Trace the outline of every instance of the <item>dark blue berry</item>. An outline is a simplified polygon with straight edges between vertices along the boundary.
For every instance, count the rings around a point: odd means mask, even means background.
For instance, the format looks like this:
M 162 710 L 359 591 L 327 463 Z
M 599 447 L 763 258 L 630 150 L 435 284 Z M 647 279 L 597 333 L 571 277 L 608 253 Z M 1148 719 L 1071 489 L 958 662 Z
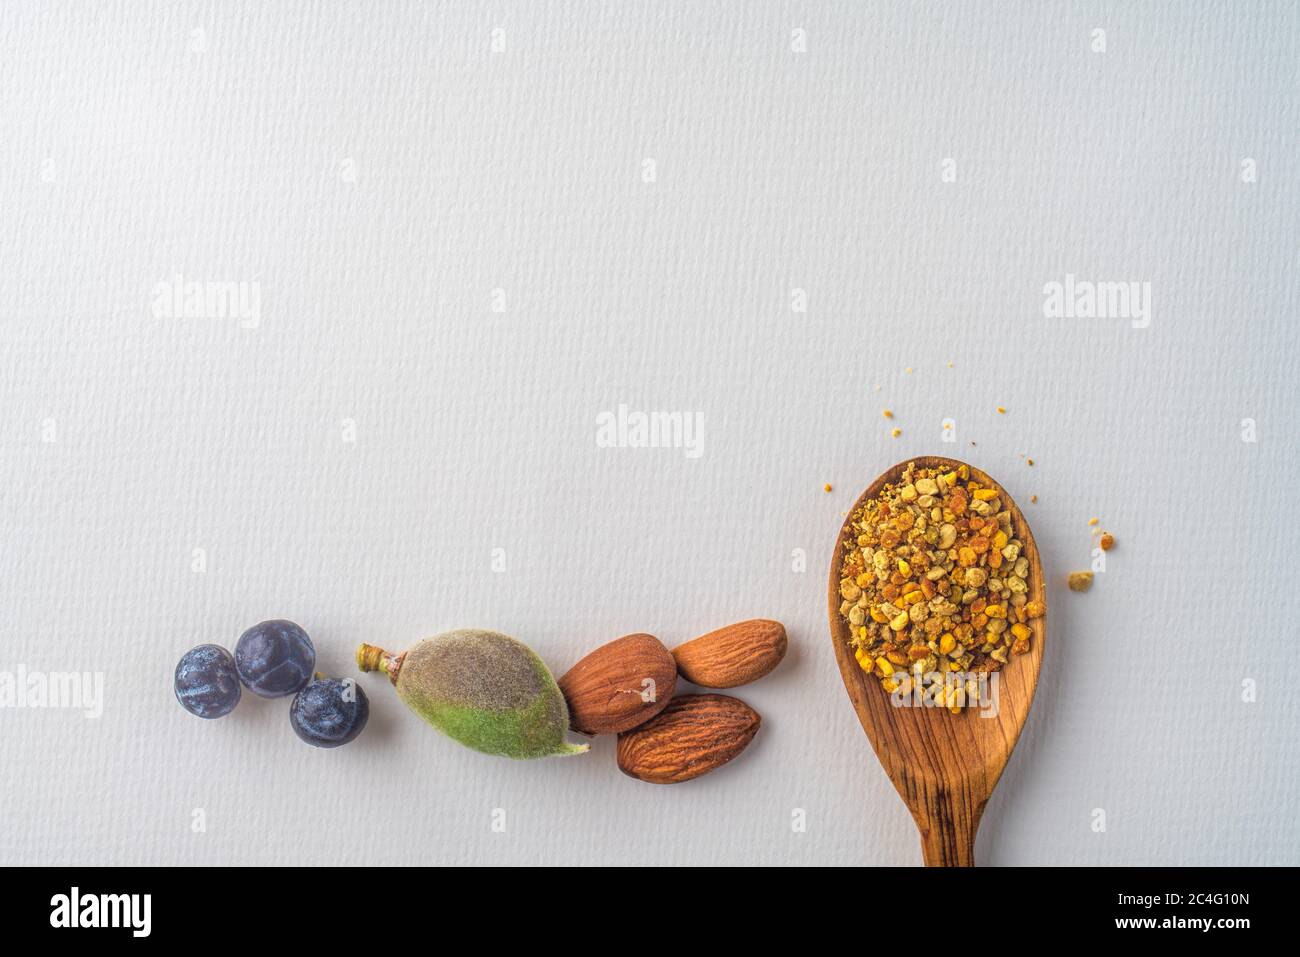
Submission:
M 212 719 L 226 715 L 235 708 L 241 697 L 240 683 L 234 659 L 225 648 L 212 644 L 204 644 L 191 649 L 179 661 L 174 673 L 174 689 L 178 701 L 188 712 L 201 718 Z
M 316 747 L 331 748 L 348 743 L 360 734 L 367 722 L 369 711 L 368 700 L 363 690 L 351 679 L 315 679 L 294 697 L 290 710 L 291 726 L 301 739 Z
M 315 663 L 314 646 L 303 629 L 295 623 L 284 620 L 270 620 L 254 626 L 243 633 L 237 643 L 234 658 L 240 680 L 252 691 L 260 696 L 270 698 L 286 696 L 301 690 L 311 680 Z

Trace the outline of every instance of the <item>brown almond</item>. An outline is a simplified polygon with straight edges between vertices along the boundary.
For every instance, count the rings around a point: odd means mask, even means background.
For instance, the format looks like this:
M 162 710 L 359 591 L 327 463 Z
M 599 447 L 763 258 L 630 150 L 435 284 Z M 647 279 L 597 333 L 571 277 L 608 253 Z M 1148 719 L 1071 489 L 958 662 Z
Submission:
M 684 643 L 672 651 L 679 673 L 687 680 L 699 686 L 713 688 L 730 688 L 746 684 L 763 677 L 775 668 L 785 655 L 788 644 L 785 628 L 780 622 L 762 619 L 753 619 L 730 625 Z
M 690 780 L 722 766 L 740 754 L 754 737 L 761 723 L 760 715 L 738 698 L 718 694 L 689 694 L 675 697 L 658 716 L 642 726 L 618 735 L 617 763 L 624 773 L 649 783 L 668 784 Z
M 558 684 L 568 703 L 572 730 L 587 734 L 615 733 L 628 730 L 646 722 L 664 709 L 673 696 L 677 675 L 674 659 L 662 642 L 647 634 L 633 634 L 612 641 L 589 653 L 560 678 Z

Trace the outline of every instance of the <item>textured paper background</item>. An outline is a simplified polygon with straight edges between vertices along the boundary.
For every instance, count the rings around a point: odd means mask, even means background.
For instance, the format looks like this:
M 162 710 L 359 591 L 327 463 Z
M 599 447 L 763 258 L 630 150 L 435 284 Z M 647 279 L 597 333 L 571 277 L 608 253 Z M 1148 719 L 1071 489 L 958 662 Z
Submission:
M 862 736 L 836 673 L 825 622 L 825 572 L 842 512 L 876 473 L 907 455 L 953 451 L 999 476 L 1028 511 L 1051 578 L 1050 640 L 1034 715 L 984 819 L 977 852 L 983 863 L 1298 863 L 1295 506 L 1300 18 L 1291 4 L 503 4 L 3 4 L 0 13 L 0 669 L 103 671 L 103 718 L 59 710 L 0 709 L 0 863 L 919 863 L 916 832 Z M 286 704 L 247 697 L 232 718 L 202 723 L 175 705 L 170 674 L 181 651 L 278 615 L 304 624 L 326 670 L 349 675 L 358 640 L 398 647 L 451 626 L 484 625 L 519 635 L 559 672 L 601 641 L 644 629 L 672 644 L 741 617 L 779 617 L 793 639 L 787 663 L 741 695 L 765 716 L 757 743 L 730 768 L 682 787 L 650 787 L 619 774 L 608 739 L 583 758 L 517 764 L 460 750 L 409 715 L 379 677 L 364 677 L 374 714 L 362 740 L 335 753 L 308 749 L 290 733 Z M 1065 275 L 1152 283 L 1153 322 L 1044 319 L 1042 288 Z M 595 416 L 618 405 L 701 413 L 704 453 L 596 448 Z M 175 276 L 260 284 L 260 323 L 155 317 L 153 286 Z M 1091 595 L 1065 593 L 1063 575 L 1088 563 L 1094 514 L 1121 540 Z M 960 444 L 940 444 L 943 417 L 956 418 Z M 888 404 L 905 433 L 893 440 L 878 412 Z

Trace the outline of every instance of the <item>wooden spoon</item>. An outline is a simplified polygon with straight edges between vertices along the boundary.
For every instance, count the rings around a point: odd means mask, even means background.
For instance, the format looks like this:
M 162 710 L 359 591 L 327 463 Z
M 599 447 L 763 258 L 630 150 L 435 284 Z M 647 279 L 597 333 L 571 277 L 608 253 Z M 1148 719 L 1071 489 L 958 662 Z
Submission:
M 854 658 L 848 623 L 839 615 L 842 544 L 849 534 L 853 513 L 888 483 L 897 481 L 910 461 L 920 468 L 958 469 L 963 463 L 948 458 L 918 457 L 893 466 L 874 481 L 853 506 L 837 540 L 830 571 L 829 594 L 830 629 L 841 674 L 860 721 L 883 767 L 911 812 L 920 832 L 924 861 L 927 866 L 973 866 L 975 835 L 984 809 L 1016 743 L 1031 706 L 1042 660 L 1046 632 L 1045 616 L 1030 621 L 1030 650 L 1014 656 L 998 674 L 996 717 L 974 705 L 955 715 L 944 708 L 895 707 L 877 678 L 867 674 Z M 1021 554 L 1030 560 L 1028 599 L 1045 602 L 1045 588 L 1039 554 L 1027 521 L 1004 488 L 982 471 L 970 466 L 970 477 L 983 486 L 997 488 L 1004 509 L 1010 510 L 1016 537 L 1023 543 Z

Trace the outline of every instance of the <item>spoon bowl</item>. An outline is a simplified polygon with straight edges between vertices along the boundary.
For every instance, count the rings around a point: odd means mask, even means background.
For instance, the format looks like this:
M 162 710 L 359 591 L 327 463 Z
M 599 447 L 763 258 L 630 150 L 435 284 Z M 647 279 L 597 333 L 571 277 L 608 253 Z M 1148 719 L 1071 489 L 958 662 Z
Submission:
M 878 679 L 866 673 L 854 658 L 849 624 L 841 617 L 840 573 L 843 543 L 852 532 L 853 515 L 864 503 L 878 495 L 887 483 L 896 483 L 909 464 L 952 471 L 967 463 L 942 457 L 922 456 L 897 464 L 878 477 L 853 504 L 837 538 L 830 571 L 829 594 L 830 631 L 843 681 L 863 728 L 885 770 L 910 811 L 920 832 L 924 862 L 928 866 L 973 866 L 975 836 L 984 809 L 1017 742 L 1031 706 L 1041 666 L 1046 634 L 1046 616 L 1025 622 L 1031 630 L 1029 651 L 1012 657 L 997 674 L 989 709 L 974 704 L 955 714 L 942 707 L 896 707 Z M 1031 567 L 1026 598 L 1045 603 L 1045 585 L 1039 553 L 1027 521 L 1003 486 L 982 471 L 968 465 L 971 479 L 997 491 Z

